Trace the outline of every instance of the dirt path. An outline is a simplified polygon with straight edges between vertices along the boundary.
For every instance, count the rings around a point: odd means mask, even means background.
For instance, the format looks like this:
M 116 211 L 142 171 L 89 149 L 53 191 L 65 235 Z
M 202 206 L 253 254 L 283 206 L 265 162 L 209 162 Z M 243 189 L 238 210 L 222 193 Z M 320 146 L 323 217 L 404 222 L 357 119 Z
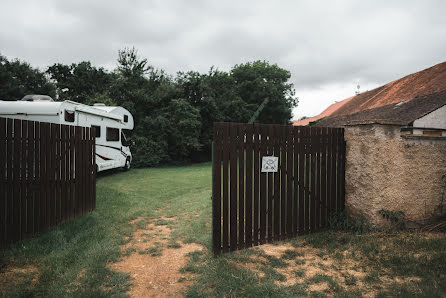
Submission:
M 162 217 L 155 220 L 145 223 L 143 219 L 137 219 L 132 222 L 142 227 L 135 232 L 131 241 L 121 247 L 124 256 L 119 262 L 111 264 L 110 267 L 117 271 L 130 273 L 132 286 L 128 294 L 132 297 L 175 297 L 182 296 L 184 291 L 191 282 L 189 281 L 190 275 L 186 273 L 180 273 L 180 268 L 186 265 L 188 259 L 187 254 L 194 251 L 203 249 L 203 246 L 193 243 L 186 244 L 179 241 L 174 241 L 171 237 L 171 230 L 168 226 L 169 222 L 176 219 Z

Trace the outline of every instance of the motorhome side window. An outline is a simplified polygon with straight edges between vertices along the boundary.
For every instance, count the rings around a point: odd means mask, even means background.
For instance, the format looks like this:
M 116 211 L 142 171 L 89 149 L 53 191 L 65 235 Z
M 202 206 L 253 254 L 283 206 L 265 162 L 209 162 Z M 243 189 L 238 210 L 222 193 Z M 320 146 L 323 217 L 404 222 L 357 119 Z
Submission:
M 71 111 L 65 110 L 64 115 L 64 120 L 67 122 L 75 122 L 75 115 L 74 111 Z
M 106 132 L 106 140 L 109 141 L 119 141 L 119 129 L 115 128 L 113 128 L 107 127 Z
M 93 125 L 90 127 L 95 128 L 95 132 L 96 136 L 94 137 L 99 138 L 100 138 L 101 134 L 101 128 L 102 127 Z

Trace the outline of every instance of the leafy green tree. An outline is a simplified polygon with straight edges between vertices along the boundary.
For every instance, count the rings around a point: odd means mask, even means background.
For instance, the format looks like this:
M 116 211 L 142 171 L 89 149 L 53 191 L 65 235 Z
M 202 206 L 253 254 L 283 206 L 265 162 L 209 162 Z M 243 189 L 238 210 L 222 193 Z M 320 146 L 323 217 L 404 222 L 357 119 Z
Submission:
M 70 100 L 82 103 L 86 103 L 89 97 L 99 94 L 107 94 L 114 79 L 112 74 L 109 73 L 102 68 L 93 67 L 89 61 L 85 61 L 76 64 L 66 65 L 57 63 L 49 67 L 46 72 L 55 83 L 59 97 L 59 100 Z
M 295 92 L 293 85 L 289 80 L 291 76 L 290 72 L 277 66 L 276 64 L 270 64 L 265 61 L 256 61 L 243 64 L 237 65 L 230 72 L 235 83 L 236 93 L 243 101 L 247 103 L 247 108 L 254 113 L 263 101 L 269 97 L 269 102 L 259 116 L 256 122 L 265 123 L 288 124 L 292 116 L 292 109 L 297 106 L 297 100 L 294 98 Z
M 164 111 L 169 122 L 167 127 L 168 135 L 168 152 L 171 159 L 175 161 L 181 161 L 188 160 L 191 154 L 191 152 L 199 150 L 201 146 L 199 141 L 201 126 L 200 112 L 184 99 L 173 99 Z
M 0 55 L 0 100 L 6 100 L 10 101 L 17 100 L 28 94 L 39 94 L 48 95 L 54 98 L 56 94 L 55 87 L 48 79 L 45 74 L 36 68 L 31 67 L 28 63 L 21 61 L 17 59 L 10 61 L 4 56 Z

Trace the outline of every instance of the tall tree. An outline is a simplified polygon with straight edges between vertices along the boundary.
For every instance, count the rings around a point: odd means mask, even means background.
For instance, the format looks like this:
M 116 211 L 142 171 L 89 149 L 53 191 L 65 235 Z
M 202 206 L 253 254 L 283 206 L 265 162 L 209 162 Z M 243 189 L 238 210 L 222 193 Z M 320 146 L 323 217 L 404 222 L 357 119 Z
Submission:
M 48 79 L 43 72 L 36 68 L 31 67 L 28 63 L 21 61 L 17 59 L 10 61 L 4 56 L 0 55 L 0 100 L 9 100 L 7 101 L 18 100 L 28 94 L 39 94 L 48 95 L 54 98 L 56 94 L 55 87 Z
M 101 94 L 108 94 L 112 83 L 113 83 L 113 75 L 109 73 L 102 68 L 97 68 L 91 65 L 90 61 L 84 61 L 79 63 L 74 63 L 70 65 L 66 65 L 57 63 L 49 67 L 46 72 L 55 83 L 57 87 L 57 91 L 59 96 L 59 100 L 70 100 L 82 103 L 87 102 L 92 97 L 97 97 Z
M 293 84 L 289 82 L 291 75 L 289 71 L 281 68 L 275 64 L 272 65 L 265 61 L 256 61 L 243 64 L 237 65 L 231 70 L 231 75 L 235 83 L 236 93 L 242 100 L 248 104 L 247 108 L 254 113 L 264 100 L 268 98 L 269 102 L 265 107 L 258 117 L 257 122 L 266 123 L 288 124 L 292 116 L 292 110 L 297 104 L 297 99 L 294 98 L 295 92 Z

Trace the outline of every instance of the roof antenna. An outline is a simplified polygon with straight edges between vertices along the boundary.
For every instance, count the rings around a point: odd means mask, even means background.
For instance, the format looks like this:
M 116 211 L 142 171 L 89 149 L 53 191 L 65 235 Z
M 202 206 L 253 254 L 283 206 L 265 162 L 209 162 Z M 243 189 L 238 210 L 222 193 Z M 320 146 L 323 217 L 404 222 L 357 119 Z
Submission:
M 358 84 L 357 86 L 357 90 L 355 92 L 356 95 L 359 95 L 360 93 L 360 85 Z

